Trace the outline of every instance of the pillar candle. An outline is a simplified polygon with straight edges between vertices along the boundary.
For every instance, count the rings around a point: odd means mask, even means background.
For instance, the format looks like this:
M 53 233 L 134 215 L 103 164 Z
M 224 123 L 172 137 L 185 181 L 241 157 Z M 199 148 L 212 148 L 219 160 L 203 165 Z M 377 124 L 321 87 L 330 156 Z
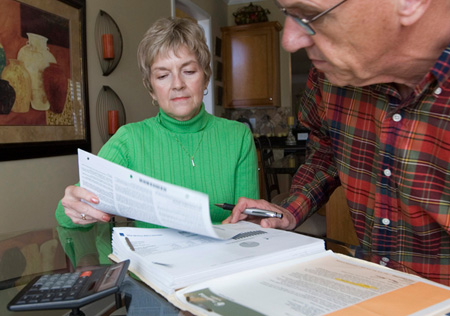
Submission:
M 293 126 L 294 124 L 294 117 L 293 116 L 289 116 L 288 119 L 288 126 Z
M 119 122 L 118 111 L 116 110 L 109 110 L 108 113 L 108 131 L 109 135 L 114 135 L 117 130 L 119 127 Z
M 113 35 L 111 34 L 104 34 L 102 35 L 103 53 L 103 58 L 106 59 L 113 59 L 114 57 L 114 48 Z
M 294 156 L 290 155 L 288 160 L 288 164 L 290 168 L 295 168 L 296 166 L 296 160 Z

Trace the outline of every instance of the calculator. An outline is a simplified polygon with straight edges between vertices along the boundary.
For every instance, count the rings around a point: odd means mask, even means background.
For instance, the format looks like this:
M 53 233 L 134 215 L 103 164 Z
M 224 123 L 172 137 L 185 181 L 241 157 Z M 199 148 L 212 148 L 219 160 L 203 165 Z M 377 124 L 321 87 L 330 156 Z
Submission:
M 112 265 L 91 267 L 87 270 L 67 273 L 49 274 L 36 277 L 25 286 L 9 303 L 6 307 L 11 311 L 26 311 L 56 309 L 75 309 L 119 291 L 119 288 L 124 278 L 129 265 L 129 259 Z

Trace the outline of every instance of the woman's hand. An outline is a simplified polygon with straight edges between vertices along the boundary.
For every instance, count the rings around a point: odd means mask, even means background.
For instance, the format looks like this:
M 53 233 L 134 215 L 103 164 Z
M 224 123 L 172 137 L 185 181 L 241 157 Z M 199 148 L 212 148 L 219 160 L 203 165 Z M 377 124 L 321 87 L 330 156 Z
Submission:
M 222 222 L 223 224 L 230 223 L 235 223 L 241 220 L 246 220 L 255 223 L 260 224 L 264 228 L 275 228 L 287 230 L 293 230 L 296 226 L 296 221 L 294 217 L 288 210 L 264 200 L 255 200 L 247 198 L 241 197 L 238 201 L 236 205 L 233 209 L 232 214 Z M 265 218 L 247 215 L 243 213 L 246 208 L 255 208 L 277 212 L 283 214 L 283 217 L 281 219 L 277 218 Z
M 62 206 L 64 207 L 65 213 L 75 224 L 79 224 L 83 225 L 93 223 L 99 221 L 103 222 L 107 222 L 110 220 L 111 216 L 103 212 L 96 209 L 82 200 L 92 202 L 90 203 L 98 204 L 99 200 L 97 196 L 89 191 L 83 188 L 76 186 L 72 185 L 65 188 L 65 194 L 61 201 Z

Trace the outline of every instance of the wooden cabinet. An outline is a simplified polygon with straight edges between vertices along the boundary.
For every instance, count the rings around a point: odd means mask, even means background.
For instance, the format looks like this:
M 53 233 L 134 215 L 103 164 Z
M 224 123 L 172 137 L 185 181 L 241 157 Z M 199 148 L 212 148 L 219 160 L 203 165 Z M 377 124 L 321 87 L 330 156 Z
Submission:
M 224 92 L 224 108 L 245 108 L 275 106 L 280 106 L 280 46 L 279 32 L 282 26 L 277 22 L 266 22 L 222 28 L 222 40 Z

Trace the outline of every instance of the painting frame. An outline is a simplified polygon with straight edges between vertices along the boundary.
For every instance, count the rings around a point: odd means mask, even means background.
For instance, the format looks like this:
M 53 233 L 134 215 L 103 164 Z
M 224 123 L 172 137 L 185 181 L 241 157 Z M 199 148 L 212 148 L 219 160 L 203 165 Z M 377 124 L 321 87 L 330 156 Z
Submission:
M 0 0 L 2 4 L 14 5 L 18 4 L 23 12 L 25 7 L 42 12 L 42 16 L 47 15 L 59 18 L 69 24 L 66 30 L 68 42 L 67 46 L 58 46 L 57 39 L 52 42 L 50 36 L 48 42 L 48 49 L 51 53 L 53 47 L 65 49 L 69 62 L 63 63 L 68 65 L 67 77 L 64 91 L 65 95 L 63 102 L 64 115 L 72 119 L 70 123 L 61 122 L 62 120 L 48 110 L 45 115 L 45 124 L 0 123 L 0 161 L 28 159 L 76 154 L 78 148 L 91 152 L 91 141 L 89 117 L 86 36 L 86 0 Z M 11 49 L 9 58 L 14 59 L 17 50 Z M 5 53 L 8 59 L 7 47 L 5 47 Z M 41 20 L 42 24 L 49 22 Z M 38 113 L 41 117 L 45 114 Z

